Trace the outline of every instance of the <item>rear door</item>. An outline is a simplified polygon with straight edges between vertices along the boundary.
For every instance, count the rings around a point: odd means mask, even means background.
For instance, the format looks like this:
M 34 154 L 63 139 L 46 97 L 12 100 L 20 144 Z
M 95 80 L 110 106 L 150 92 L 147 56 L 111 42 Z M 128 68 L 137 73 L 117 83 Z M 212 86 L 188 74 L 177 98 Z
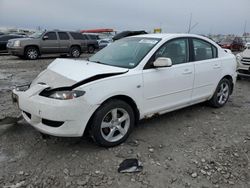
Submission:
M 41 49 L 41 53 L 58 53 L 60 52 L 59 47 L 59 42 L 56 32 L 49 32 L 45 33 L 40 43 Z
M 192 38 L 192 49 L 194 58 L 195 74 L 194 88 L 193 90 L 192 99 L 193 101 L 197 101 L 205 99 L 213 94 L 214 90 L 214 89 L 217 85 L 221 77 L 222 71 L 221 63 L 218 57 L 217 50 L 217 48 L 210 43 L 204 40 L 195 38 Z
M 58 32 L 59 41 L 60 51 L 62 53 L 69 53 L 70 45 L 70 38 L 67 32 Z

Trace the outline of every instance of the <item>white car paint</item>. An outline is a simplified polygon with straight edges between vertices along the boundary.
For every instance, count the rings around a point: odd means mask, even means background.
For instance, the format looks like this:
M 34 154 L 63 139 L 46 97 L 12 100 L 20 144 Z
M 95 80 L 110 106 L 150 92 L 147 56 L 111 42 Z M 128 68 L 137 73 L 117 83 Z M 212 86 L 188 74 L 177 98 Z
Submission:
M 236 71 L 236 60 L 234 55 L 226 52 L 222 49 L 214 42 L 202 36 L 187 34 L 150 34 L 146 35 L 134 36 L 132 37 L 160 38 L 161 40 L 141 61 L 135 68 L 131 69 L 122 68 L 85 61 L 77 60 L 57 59 L 33 81 L 30 88 L 25 92 L 14 90 L 12 92 L 18 96 L 19 106 L 26 121 L 41 132 L 52 135 L 58 136 L 75 137 L 82 136 L 89 120 L 93 114 L 103 102 L 112 97 L 119 95 L 123 95 L 132 99 L 135 103 L 140 114 L 140 119 L 151 116 L 155 114 L 160 114 L 207 100 L 211 98 L 220 80 L 226 75 L 230 76 L 235 84 L 237 74 Z M 148 69 L 142 69 L 154 53 L 166 42 L 172 39 L 181 37 L 193 37 L 201 39 L 211 43 L 218 49 L 218 58 L 196 62 L 185 63 L 162 68 Z M 105 74 L 107 73 L 124 73 L 121 74 L 89 82 L 74 89 L 86 91 L 86 93 L 81 97 L 69 100 L 58 100 L 38 95 L 43 90 L 48 87 L 54 88 L 72 85 L 80 81 L 98 74 Z M 59 127 L 51 127 L 42 123 L 42 118 L 55 121 L 64 121 L 63 125 Z M 31 119 L 23 112 L 25 111 L 31 114 Z
M 242 52 L 236 55 L 237 60 L 238 64 L 237 69 L 238 74 L 242 76 L 250 76 L 250 45 L 248 45 L 248 47 Z

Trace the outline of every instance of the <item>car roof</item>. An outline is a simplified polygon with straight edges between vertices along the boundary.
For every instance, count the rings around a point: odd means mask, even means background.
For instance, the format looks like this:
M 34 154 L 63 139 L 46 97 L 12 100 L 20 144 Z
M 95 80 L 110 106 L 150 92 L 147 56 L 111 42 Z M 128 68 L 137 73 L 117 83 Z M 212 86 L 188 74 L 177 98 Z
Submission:
M 134 37 L 141 37 L 150 38 L 154 38 L 165 39 L 175 37 L 193 37 L 204 38 L 208 38 L 200 35 L 193 34 L 179 33 L 160 33 L 158 34 L 146 34 L 131 36 Z

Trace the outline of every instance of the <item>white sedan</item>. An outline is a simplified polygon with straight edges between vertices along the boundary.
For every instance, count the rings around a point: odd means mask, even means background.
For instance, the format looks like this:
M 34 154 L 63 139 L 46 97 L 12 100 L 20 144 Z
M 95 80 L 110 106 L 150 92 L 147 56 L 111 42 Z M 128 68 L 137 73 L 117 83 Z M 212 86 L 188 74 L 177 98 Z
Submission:
M 212 41 L 202 36 L 187 34 L 148 34 L 130 37 L 116 41 L 94 55 L 86 61 L 82 60 L 57 59 L 48 66 L 30 85 L 17 87 L 13 92 L 13 100 L 17 102 L 25 120 L 40 132 L 50 135 L 68 137 L 81 137 L 87 130 L 99 145 L 107 147 L 118 145 L 126 140 L 137 122 L 141 119 L 164 113 L 202 102 L 207 101 L 214 107 L 222 107 L 227 102 L 235 84 L 237 74 L 236 69 L 237 63 L 234 55 L 225 51 Z

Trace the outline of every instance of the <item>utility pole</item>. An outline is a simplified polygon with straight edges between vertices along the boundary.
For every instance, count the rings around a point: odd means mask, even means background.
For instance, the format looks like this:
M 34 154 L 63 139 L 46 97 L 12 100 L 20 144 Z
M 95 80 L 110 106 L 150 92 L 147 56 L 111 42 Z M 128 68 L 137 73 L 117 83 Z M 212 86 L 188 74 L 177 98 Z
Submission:
M 246 31 L 247 21 L 245 19 L 244 27 L 243 38 L 245 35 L 245 43 L 246 41 Z
M 190 33 L 192 29 L 194 29 L 198 24 L 198 22 L 196 22 L 193 26 L 192 23 L 192 12 L 190 15 L 189 25 L 188 29 L 188 33 Z
M 192 21 L 192 12 L 190 15 L 189 25 L 188 29 L 188 33 L 190 33 Z

